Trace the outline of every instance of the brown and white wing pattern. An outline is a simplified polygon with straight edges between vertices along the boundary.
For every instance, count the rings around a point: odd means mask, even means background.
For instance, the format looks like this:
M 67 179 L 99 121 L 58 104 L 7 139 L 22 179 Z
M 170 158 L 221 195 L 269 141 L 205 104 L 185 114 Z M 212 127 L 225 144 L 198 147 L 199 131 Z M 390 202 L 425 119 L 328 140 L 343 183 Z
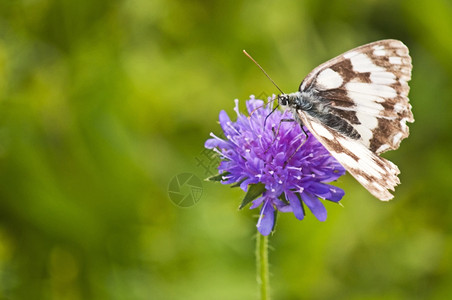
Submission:
M 298 117 L 316 138 L 339 162 L 350 174 L 374 196 L 383 201 L 388 201 L 394 197 L 388 190 L 393 190 L 400 182 L 398 175 L 400 172 L 396 165 L 371 151 L 363 144 L 359 141 L 340 134 L 332 128 L 325 126 L 316 119 L 311 117 L 302 111 L 299 111 Z
M 395 40 L 381 40 L 351 50 L 330 60 L 314 69 L 302 82 L 298 92 L 287 95 L 288 105 L 294 114 L 349 172 L 367 189 L 380 200 L 389 200 L 394 197 L 387 189 L 393 190 L 400 182 L 397 176 L 400 172 L 395 164 L 379 156 L 380 153 L 398 148 L 402 140 L 410 134 L 406 123 L 414 120 L 408 98 L 409 87 L 408 82 L 411 78 L 412 63 L 407 48 L 402 42 Z
M 412 67 L 408 49 L 402 42 L 395 40 L 382 40 L 356 48 L 328 61 L 312 71 L 301 84 L 300 91 L 312 91 L 317 96 L 327 101 L 332 113 L 348 120 L 361 135 L 361 142 L 374 152 L 379 153 L 398 148 L 401 141 L 409 135 L 409 129 L 405 122 L 413 122 L 414 120 L 408 98 L 409 87 L 407 82 L 411 79 L 411 73 Z

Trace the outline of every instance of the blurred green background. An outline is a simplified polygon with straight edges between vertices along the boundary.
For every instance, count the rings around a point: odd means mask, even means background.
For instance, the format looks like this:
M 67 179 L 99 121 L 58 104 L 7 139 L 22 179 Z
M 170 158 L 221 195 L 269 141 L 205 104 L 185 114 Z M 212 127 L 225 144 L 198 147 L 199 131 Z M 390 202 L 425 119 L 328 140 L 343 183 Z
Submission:
M 394 1 L 390 0 L 344 1 L 202 1 L 146 0 L 114 1 L 2 0 L 0 4 L 0 299 L 257 299 L 254 259 L 256 211 L 237 211 L 243 192 L 217 184 L 204 182 L 200 202 L 189 208 L 180 208 L 169 200 L 168 187 L 171 179 L 181 173 L 190 173 L 202 179 L 215 169 L 202 147 L 210 132 L 219 133 L 218 114 L 223 108 L 232 116 L 235 97 L 243 102 L 252 94 L 258 95 L 278 92 L 241 51 L 247 48 L 286 93 L 295 91 L 303 77 L 318 64 L 356 46 L 381 39 L 397 38 L 409 46 L 414 65 L 410 97 L 416 121 L 411 127 L 411 136 L 394 152 L 384 155 L 400 166 L 402 185 L 397 188 L 394 200 L 386 204 L 375 199 L 348 174 L 337 183 L 346 191 L 342 207 L 327 202 L 328 221 L 321 223 L 310 214 L 301 222 L 291 214 L 280 214 L 276 234 L 271 237 L 271 279 L 273 299 L 443 299 L 452 297 L 452 146 L 452 1 L 445 0 Z

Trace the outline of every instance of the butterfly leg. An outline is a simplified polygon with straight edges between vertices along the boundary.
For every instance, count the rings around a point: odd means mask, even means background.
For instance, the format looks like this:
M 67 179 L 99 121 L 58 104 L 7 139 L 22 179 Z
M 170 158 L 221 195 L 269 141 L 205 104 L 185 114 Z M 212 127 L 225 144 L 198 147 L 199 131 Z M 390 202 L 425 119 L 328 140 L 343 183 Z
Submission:
M 284 168 L 287 164 L 293 157 L 301 148 L 306 142 L 308 138 L 308 135 L 304 128 L 302 124 L 300 124 L 301 129 L 305 136 L 305 138 L 304 140 L 291 155 L 284 164 Z M 300 122 L 294 119 L 281 119 L 278 125 L 276 132 L 275 131 L 274 127 L 272 127 L 272 130 L 274 134 L 274 138 L 271 144 L 272 145 L 275 141 L 279 133 L 280 128 L 282 123 L 285 122 Z M 264 152 L 266 153 L 270 148 L 270 147 Z
M 274 127 L 272 127 L 272 131 L 274 134 L 274 138 L 272 142 L 265 152 L 263 153 L 266 153 L 270 148 L 273 144 L 275 142 L 280 130 L 281 124 L 284 122 L 294 122 L 297 120 L 293 119 L 281 119 L 276 130 L 276 132 Z
M 278 125 L 277 131 L 275 133 L 274 128 L 273 126 L 272 129 L 272 130 L 275 136 L 275 140 L 276 138 L 279 133 L 280 128 L 282 123 L 285 122 L 294 122 L 297 120 L 293 119 L 281 119 Z

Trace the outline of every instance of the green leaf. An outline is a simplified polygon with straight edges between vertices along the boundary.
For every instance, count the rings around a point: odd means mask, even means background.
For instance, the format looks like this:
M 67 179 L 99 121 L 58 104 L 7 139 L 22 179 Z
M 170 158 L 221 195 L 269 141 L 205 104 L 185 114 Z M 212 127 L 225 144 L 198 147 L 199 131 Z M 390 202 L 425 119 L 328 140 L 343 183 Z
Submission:
M 206 177 L 205 181 L 221 181 L 223 180 L 223 176 L 226 176 L 230 174 L 229 172 L 223 172 L 225 173 L 215 175 L 207 178 Z
M 261 183 L 256 183 L 258 184 L 250 184 L 249 186 L 248 191 L 239 207 L 239 209 L 241 209 L 258 197 L 265 191 L 265 185 Z

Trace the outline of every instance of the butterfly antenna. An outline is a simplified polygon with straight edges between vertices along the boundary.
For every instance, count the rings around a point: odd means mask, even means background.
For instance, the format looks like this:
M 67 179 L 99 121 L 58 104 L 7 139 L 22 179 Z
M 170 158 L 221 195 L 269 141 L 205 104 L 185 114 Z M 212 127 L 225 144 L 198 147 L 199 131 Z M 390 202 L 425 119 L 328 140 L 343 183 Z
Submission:
M 270 100 L 272 101 L 268 101 L 268 102 L 261 105 L 252 110 L 249 116 L 247 117 L 250 118 L 254 113 L 254 112 L 263 107 L 264 107 L 273 101 L 275 100 Z M 272 111 L 268 114 L 264 120 L 264 126 L 265 128 L 266 121 L 269 116 L 280 106 L 278 104 L 276 107 L 272 109 Z
M 280 106 L 278 105 L 270 112 L 271 113 L 267 115 L 264 120 L 264 128 L 265 128 L 268 117 Z
M 243 52 L 243 53 L 255 63 L 265 75 L 274 85 L 281 93 L 281 94 L 285 94 L 284 93 L 272 79 L 267 73 L 260 65 L 260 64 L 255 61 L 244 49 Z

